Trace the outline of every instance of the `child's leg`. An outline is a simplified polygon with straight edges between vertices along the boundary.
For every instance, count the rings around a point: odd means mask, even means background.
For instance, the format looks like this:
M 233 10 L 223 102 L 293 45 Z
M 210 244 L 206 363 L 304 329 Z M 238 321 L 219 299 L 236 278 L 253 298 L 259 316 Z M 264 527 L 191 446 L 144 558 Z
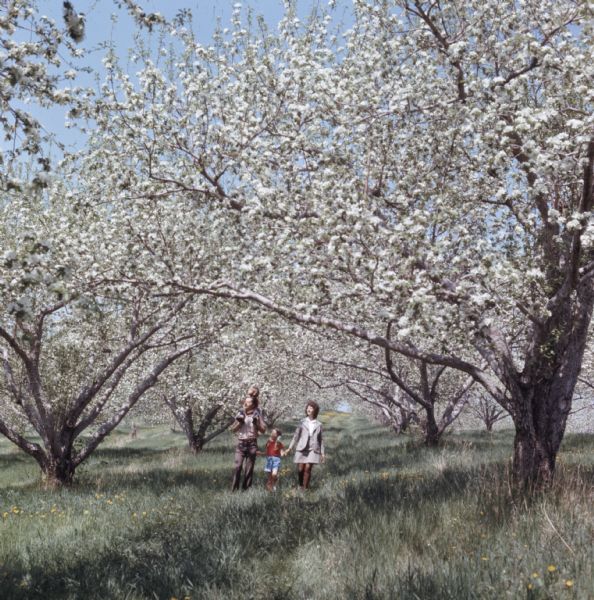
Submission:
M 266 464 L 264 470 L 266 474 L 267 477 L 265 486 L 268 491 L 271 491 L 272 487 L 272 473 L 273 467 L 271 463 L 271 459 L 270 457 L 266 457 Z
M 271 490 L 275 490 L 278 479 L 278 469 L 273 469 L 271 473 Z

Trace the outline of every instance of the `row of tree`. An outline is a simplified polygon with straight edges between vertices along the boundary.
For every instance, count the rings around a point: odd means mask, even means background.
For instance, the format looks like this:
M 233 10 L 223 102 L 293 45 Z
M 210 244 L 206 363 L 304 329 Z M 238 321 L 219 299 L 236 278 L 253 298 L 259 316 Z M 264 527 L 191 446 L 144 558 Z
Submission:
M 341 382 L 355 399 L 390 394 L 395 407 L 410 401 L 423 408 L 428 443 L 434 443 L 458 414 L 471 388 L 509 413 L 515 426 L 514 475 L 522 487 L 550 483 L 588 343 L 593 304 L 594 92 L 593 6 L 571 0 L 482 1 L 353 0 L 345 27 L 334 24 L 335 1 L 300 21 L 291 2 L 276 30 L 237 7 L 231 23 L 206 46 L 195 39 L 187 11 L 168 22 L 124 1 L 142 31 L 130 75 L 112 49 L 105 58 L 106 78 L 99 91 L 64 89 L 60 80 L 77 76 L 58 50 L 80 54 L 57 25 L 39 16 L 31 2 L 15 0 L 0 7 L 4 49 L 0 95 L 4 131 L 13 148 L 2 155 L 2 258 L 0 334 L 5 374 L 3 408 L 32 425 L 42 442 L 27 439 L 1 414 L 0 431 L 36 459 L 50 479 L 64 482 L 138 401 L 176 371 L 180 386 L 163 385 L 162 393 L 177 414 L 183 414 L 183 396 L 213 398 L 199 386 L 229 395 L 249 365 L 263 364 L 271 384 L 314 363 L 316 381 L 329 369 L 345 369 Z M 89 138 L 83 150 L 54 164 L 45 154 L 41 128 L 23 109 L 21 100 L 66 104 Z M 327 333 L 311 354 L 306 336 L 280 322 Z M 378 350 L 354 362 L 362 342 Z M 440 397 L 446 399 L 441 417 L 434 412 Z M 215 406 L 205 404 L 205 419 Z

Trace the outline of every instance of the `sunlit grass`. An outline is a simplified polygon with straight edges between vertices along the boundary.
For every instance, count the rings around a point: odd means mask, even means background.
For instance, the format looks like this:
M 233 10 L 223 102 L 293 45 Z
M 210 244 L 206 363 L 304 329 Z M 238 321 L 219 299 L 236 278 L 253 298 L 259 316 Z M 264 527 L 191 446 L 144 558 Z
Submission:
M 442 448 L 431 450 L 346 414 L 323 414 L 327 433 L 328 463 L 314 470 L 311 491 L 305 495 L 295 490 L 293 464 L 284 460 L 279 489 L 274 495 L 263 491 L 262 461 L 257 466 L 259 479 L 250 493 L 229 493 L 234 441 L 230 435 L 221 437 L 196 458 L 185 450 L 184 437 L 165 428 L 141 429 L 136 440 L 120 431 L 81 469 L 72 488 L 50 492 L 41 488 L 36 465 L 11 448 L 6 440 L 0 440 L 0 589 L 6 598 L 161 598 L 166 599 L 325 598 L 495 599 L 594 598 L 593 436 L 569 436 L 561 456 L 557 484 L 551 492 L 527 503 L 512 496 L 508 482 L 512 436 L 509 432 L 456 434 L 447 438 Z

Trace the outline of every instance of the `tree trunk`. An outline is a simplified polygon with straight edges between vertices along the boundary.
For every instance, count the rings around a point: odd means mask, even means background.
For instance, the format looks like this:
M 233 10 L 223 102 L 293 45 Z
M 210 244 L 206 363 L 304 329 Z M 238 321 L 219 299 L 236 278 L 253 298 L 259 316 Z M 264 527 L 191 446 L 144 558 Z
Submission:
M 548 320 L 544 323 L 535 324 L 531 344 L 523 370 L 510 386 L 512 415 L 516 432 L 514 444 L 513 473 L 516 485 L 524 489 L 544 488 L 553 482 L 557 455 L 565 432 L 567 419 L 570 412 L 574 390 L 580 371 L 591 319 L 594 300 L 594 291 L 591 280 L 581 281 L 569 297 L 560 296 Z
M 535 434 L 522 430 L 517 430 L 514 441 L 513 470 L 513 476 L 517 487 L 526 490 L 538 489 L 550 485 L 554 475 L 557 451 Z
M 403 410 L 405 409 L 401 407 L 399 411 L 400 415 L 400 432 L 406 432 L 409 428 L 410 424 L 414 421 L 419 421 L 415 412 Z
M 46 457 L 41 466 L 43 474 L 43 479 L 45 487 L 55 489 L 72 484 L 75 472 L 75 467 L 72 458 L 72 448 L 67 448 L 60 456 L 52 456 Z
M 189 449 L 193 454 L 197 454 L 201 450 L 195 436 L 194 429 L 193 410 L 189 407 L 185 407 L 181 416 L 178 411 L 173 413 L 176 421 L 180 424 L 181 428 L 187 439 Z
M 513 473 L 516 484 L 525 489 L 544 488 L 553 482 L 557 455 L 565 432 L 566 423 L 570 408 L 575 382 L 572 377 L 569 381 L 564 377 L 557 376 L 550 381 L 533 386 L 526 390 L 522 401 L 516 401 L 516 411 L 514 415 L 514 422 L 516 431 L 514 443 Z
M 204 440 L 197 437 L 191 434 L 187 434 L 188 439 L 188 443 L 190 451 L 195 455 L 199 454 L 202 450 L 204 445 Z
M 436 421 L 433 409 L 425 409 L 426 414 L 425 438 L 424 442 L 426 446 L 431 447 L 435 447 L 439 445 L 441 434 Z

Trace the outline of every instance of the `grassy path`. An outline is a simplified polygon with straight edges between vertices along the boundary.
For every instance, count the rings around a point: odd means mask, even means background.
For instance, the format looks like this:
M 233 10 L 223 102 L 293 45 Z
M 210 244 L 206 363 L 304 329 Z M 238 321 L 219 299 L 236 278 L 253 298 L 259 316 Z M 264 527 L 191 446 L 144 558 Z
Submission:
M 143 430 L 134 441 L 125 432 L 112 435 L 109 445 L 99 451 L 80 472 L 74 488 L 50 493 L 39 488 L 37 467 L 0 439 L 0 594 L 2 598 L 230 599 L 441 599 L 563 598 L 594 599 L 594 436 L 568 436 L 562 453 L 558 485 L 548 496 L 520 506 L 510 498 L 506 474 L 511 445 L 510 433 L 455 435 L 440 449 L 431 451 L 350 415 L 326 412 L 322 417 L 326 430 L 329 463 L 313 471 L 313 488 L 307 495 L 296 493 L 292 463 L 284 462 L 280 489 L 273 495 L 263 491 L 262 458 L 257 465 L 259 480 L 250 493 L 229 494 L 233 438 L 227 435 L 195 459 L 185 451 L 183 438 L 164 429 Z

